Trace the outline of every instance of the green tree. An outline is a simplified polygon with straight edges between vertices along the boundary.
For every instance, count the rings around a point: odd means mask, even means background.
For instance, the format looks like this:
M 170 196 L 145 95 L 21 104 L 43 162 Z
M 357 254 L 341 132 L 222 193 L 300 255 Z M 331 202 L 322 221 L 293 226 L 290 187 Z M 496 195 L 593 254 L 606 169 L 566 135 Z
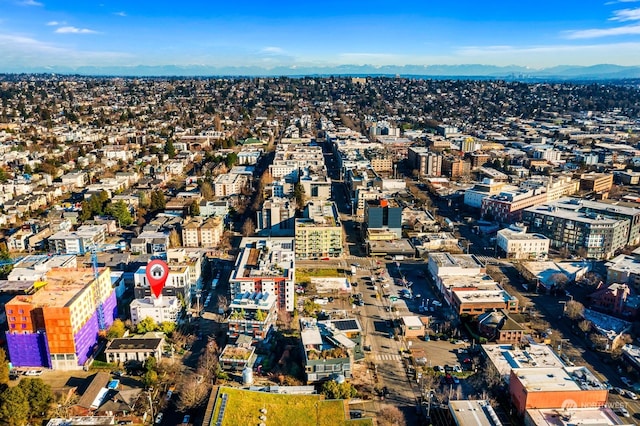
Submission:
M 147 372 L 152 371 L 156 371 L 157 367 L 157 361 L 155 357 L 151 356 L 146 359 L 144 363 L 144 367 Z
M 304 209 L 306 201 L 306 196 L 304 188 L 301 183 L 296 183 L 294 186 L 294 196 L 297 206 L 298 210 L 300 210 Z
M 176 324 L 173 322 L 167 321 L 165 321 L 161 323 L 160 322 L 159 327 L 160 331 L 167 335 L 172 334 L 176 329 Z
M 339 384 L 333 380 L 328 380 L 322 384 L 321 389 L 321 394 L 325 395 L 326 399 L 346 399 L 354 397 L 357 395 L 357 391 L 350 383 L 346 382 Z
M 238 160 L 238 157 L 236 153 L 235 152 L 231 152 L 226 156 L 225 163 L 228 169 L 229 168 L 233 167 L 237 162 Z
M 0 167 L 0 182 L 2 183 L 6 182 L 9 178 L 9 174 L 7 172 L 4 168 L 5 167 Z
M 156 331 L 158 327 L 154 319 L 150 317 L 146 317 L 138 323 L 136 328 L 136 332 L 140 334 Z
M 39 378 L 35 378 L 31 379 L 22 379 L 18 385 L 22 390 L 25 397 L 28 402 L 30 411 L 30 418 L 41 418 L 45 417 L 50 408 L 50 406 L 54 399 L 51 386 Z
M 190 208 L 190 215 L 193 216 L 198 216 L 200 215 L 200 211 L 199 202 L 196 200 L 195 200 L 191 203 Z
M 124 201 L 120 200 L 115 203 L 112 203 L 107 207 L 106 212 L 117 220 L 120 226 L 130 226 L 133 222 L 133 218 L 129 208 Z
M 166 154 L 172 159 L 174 158 L 176 154 L 176 150 L 173 143 L 173 140 L 169 138 L 165 143 L 164 148 L 164 153 Z
M 156 211 L 163 210 L 166 206 L 166 201 L 164 193 L 160 190 L 155 190 L 151 193 L 150 208 L 152 211 Z
M 6 388 L 0 395 L 0 424 L 20 426 L 25 425 L 29 416 L 29 403 L 23 391 L 19 386 Z
M 8 384 L 9 380 L 9 366 L 8 361 L 6 357 L 6 353 L 4 349 L 0 348 L 0 385 L 7 384 Z
M 266 320 L 267 316 L 267 314 L 262 310 L 258 309 L 255 314 L 255 320 L 260 322 Z
M 156 371 L 150 370 L 145 373 L 143 377 L 143 384 L 145 388 L 149 388 L 153 386 L 157 383 L 158 379 L 158 375 Z
M 9 263 L 4 266 L 0 266 L 0 279 L 6 279 L 8 275 L 11 271 L 13 267 L 14 266 L 10 263 Z M 7 250 L 0 250 L 0 261 L 7 261 L 7 262 L 12 260 Z
M 119 319 L 115 319 L 110 328 L 108 329 L 107 334 L 107 338 L 110 339 L 119 338 L 123 337 L 124 334 L 126 330 L 125 325 L 123 321 Z

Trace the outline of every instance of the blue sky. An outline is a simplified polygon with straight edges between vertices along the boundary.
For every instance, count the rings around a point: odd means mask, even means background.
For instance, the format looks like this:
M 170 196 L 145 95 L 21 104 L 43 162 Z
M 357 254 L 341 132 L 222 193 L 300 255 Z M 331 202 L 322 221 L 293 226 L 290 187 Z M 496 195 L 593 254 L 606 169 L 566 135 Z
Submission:
M 202 65 L 217 66 L 257 66 L 267 68 L 278 66 L 330 66 L 343 64 L 398 65 L 464 64 L 517 65 L 538 68 L 560 65 L 588 65 L 606 63 L 625 65 L 640 65 L 640 0 L 583 1 L 541 0 L 534 2 L 506 1 L 407 1 L 403 2 L 346 0 L 314 2 L 302 1 L 149 1 L 145 0 L 109 1 L 0 0 L 0 70 L 50 66 Z

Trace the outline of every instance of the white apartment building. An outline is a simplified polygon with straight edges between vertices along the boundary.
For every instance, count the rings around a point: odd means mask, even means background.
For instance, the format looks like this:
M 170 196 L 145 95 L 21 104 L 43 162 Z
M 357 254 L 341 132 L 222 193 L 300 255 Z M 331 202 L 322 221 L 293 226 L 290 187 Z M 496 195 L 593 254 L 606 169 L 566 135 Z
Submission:
M 144 319 L 148 317 L 152 318 L 156 323 L 169 322 L 176 322 L 179 313 L 181 309 L 180 303 L 177 297 L 171 296 L 161 296 L 158 298 L 151 296 L 140 299 L 134 299 L 130 305 L 130 311 L 132 324 L 136 325 Z
M 260 292 L 264 292 L 277 295 L 277 309 L 292 312 L 295 307 L 294 301 L 295 291 L 295 261 L 294 238 L 284 237 L 244 237 L 240 245 L 240 252 L 229 280 L 231 298 L 235 299 L 238 294 Z
M 496 244 L 500 252 L 510 259 L 532 259 L 545 257 L 548 254 L 550 245 L 550 239 L 541 234 L 531 233 L 526 233 L 526 228 L 520 229 L 507 228 L 497 231 Z
M 480 209 L 482 206 L 482 200 L 487 197 L 500 193 L 504 189 L 510 188 L 503 182 L 497 182 L 486 177 L 482 182 L 477 183 L 472 187 L 464 191 L 464 204 L 470 207 Z M 513 190 L 518 189 L 514 187 Z
M 49 246 L 51 251 L 60 254 L 84 254 L 90 251 L 93 246 L 98 247 L 105 242 L 107 227 L 106 225 L 82 225 L 75 231 L 60 231 L 49 237 Z
M 217 197 L 223 197 L 237 195 L 241 193 L 242 188 L 248 184 L 249 179 L 247 176 L 240 174 L 223 174 L 216 177 L 214 181 L 214 195 Z

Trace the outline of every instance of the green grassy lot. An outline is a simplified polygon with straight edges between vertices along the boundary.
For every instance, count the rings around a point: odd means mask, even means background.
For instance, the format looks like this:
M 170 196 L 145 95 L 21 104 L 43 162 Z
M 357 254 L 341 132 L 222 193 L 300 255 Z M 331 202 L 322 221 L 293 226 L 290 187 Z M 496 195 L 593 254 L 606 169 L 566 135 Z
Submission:
M 310 278 L 315 277 L 340 277 L 344 275 L 340 272 L 339 272 L 337 268 L 319 269 L 306 269 L 302 268 L 300 269 L 296 268 L 296 283 L 310 282 Z
M 228 394 L 228 400 L 222 424 L 223 426 L 259 424 L 261 415 L 260 410 L 264 407 L 267 411 L 265 424 L 305 426 L 332 426 L 336 425 L 353 426 L 365 426 L 373 425 L 371 419 L 349 420 L 348 411 L 343 400 L 324 400 L 322 396 L 316 395 L 288 395 L 272 394 L 261 392 L 247 391 L 233 388 L 223 387 L 219 389 L 218 399 L 212 421 L 215 425 L 218 414 L 220 399 L 222 394 Z

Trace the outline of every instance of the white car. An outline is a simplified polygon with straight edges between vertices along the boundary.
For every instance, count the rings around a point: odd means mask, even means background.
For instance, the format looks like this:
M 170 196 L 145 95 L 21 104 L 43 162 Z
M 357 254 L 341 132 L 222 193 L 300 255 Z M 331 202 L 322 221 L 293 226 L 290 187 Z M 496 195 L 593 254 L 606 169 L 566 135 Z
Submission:
M 462 371 L 462 369 L 460 365 L 454 365 L 453 367 L 453 371 L 457 373 L 461 373 Z
M 617 406 L 619 407 L 615 407 L 613 411 L 618 415 L 626 418 L 630 417 L 630 414 L 626 408 L 621 406 Z
M 40 370 L 29 370 L 25 372 L 25 376 L 38 376 L 42 375 L 42 371 Z
M 637 394 L 633 393 L 635 392 L 630 391 L 626 391 L 626 396 L 633 400 L 637 400 L 639 399 L 637 395 Z

